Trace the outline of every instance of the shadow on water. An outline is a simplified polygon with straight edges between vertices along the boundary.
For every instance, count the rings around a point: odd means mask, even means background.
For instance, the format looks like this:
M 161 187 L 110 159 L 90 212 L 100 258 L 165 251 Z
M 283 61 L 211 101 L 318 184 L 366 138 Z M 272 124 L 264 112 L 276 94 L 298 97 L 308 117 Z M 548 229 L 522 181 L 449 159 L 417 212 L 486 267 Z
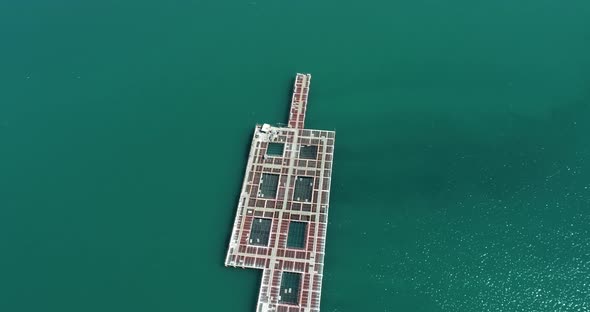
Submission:
M 399 112 L 361 123 L 362 134 L 345 128 L 339 133 L 338 152 L 335 162 L 333 197 L 328 234 L 326 297 L 330 305 L 338 305 L 338 292 L 330 293 L 331 288 L 347 288 L 338 275 L 361 262 L 372 265 L 356 267 L 359 272 L 355 277 L 383 293 L 395 288 L 399 292 L 390 300 L 405 311 L 451 311 L 462 299 L 444 297 L 448 294 L 494 293 L 483 283 L 468 287 L 464 282 L 477 282 L 477 274 L 463 274 L 468 271 L 494 276 L 498 272 L 509 272 L 516 261 L 535 272 L 529 280 L 536 284 L 547 266 L 551 267 L 555 252 L 559 236 L 548 242 L 538 243 L 535 236 L 559 230 L 549 219 L 567 214 L 550 205 L 547 213 L 537 211 L 553 200 L 558 200 L 565 204 L 570 185 L 577 185 L 579 190 L 588 183 L 587 176 L 558 174 L 571 168 L 586 174 L 589 170 L 590 144 L 586 134 L 590 132 L 590 102 L 583 100 L 547 109 L 538 114 L 517 114 L 510 111 L 482 116 L 482 120 L 465 121 L 466 117 L 437 112 Z M 569 201 L 581 204 L 588 202 L 587 194 L 583 191 Z M 523 251 L 522 246 L 535 246 L 540 243 L 535 258 L 527 258 L 530 250 Z M 481 255 L 488 255 L 490 246 L 496 246 L 489 259 L 502 264 L 483 263 Z M 341 251 L 352 245 L 358 245 L 356 253 L 346 254 Z M 357 296 L 370 297 L 374 292 L 364 291 Z M 504 224 L 519 225 L 511 229 Z M 577 209 L 586 214 L 588 209 Z
M 576 162 L 572 157 L 585 141 L 584 129 L 588 129 L 588 117 L 590 113 L 590 106 L 586 101 L 552 109 L 543 119 L 511 114 L 504 114 L 485 121 L 486 126 L 476 130 L 472 125 L 463 125 L 454 119 L 429 116 L 417 116 L 411 113 L 400 113 L 393 120 L 387 115 L 382 122 L 376 121 L 362 125 L 366 132 L 389 133 L 387 142 L 359 136 L 351 139 L 356 141 L 339 146 L 338 165 L 346 165 L 348 174 L 356 175 L 354 180 L 363 181 L 363 188 L 371 197 L 391 200 L 390 205 L 397 205 L 425 198 L 438 201 L 455 200 L 467 196 L 466 191 L 485 193 L 492 197 L 501 198 L 514 193 L 528 185 L 537 185 L 543 182 L 547 177 Z M 358 191 L 352 192 L 353 184 L 343 184 L 339 195 L 341 200 L 358 200 Z M 335 171 L 335 182 L 354 179 L 337 177 L 341 172 Z M 379 178 L 374 177 L 375 172 L 379 172 Z

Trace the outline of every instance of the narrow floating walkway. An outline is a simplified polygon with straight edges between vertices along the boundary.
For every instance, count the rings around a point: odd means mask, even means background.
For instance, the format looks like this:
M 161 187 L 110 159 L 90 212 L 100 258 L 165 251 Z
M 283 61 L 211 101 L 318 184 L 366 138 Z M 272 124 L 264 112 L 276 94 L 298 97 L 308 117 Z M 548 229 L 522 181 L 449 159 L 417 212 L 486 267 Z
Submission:
M 225 266 L 262 269 L 263 273 L 256 311 L 261 312 L 319 312 L 320 304 L 326 234 L 335 134 L 331 131 L 304 129 L 311 74 L 297 74 L 294 85 L 288 127 L 275 127 L 268 124 L 256 125 L 253 136 L 245 174 L 226 259 Z

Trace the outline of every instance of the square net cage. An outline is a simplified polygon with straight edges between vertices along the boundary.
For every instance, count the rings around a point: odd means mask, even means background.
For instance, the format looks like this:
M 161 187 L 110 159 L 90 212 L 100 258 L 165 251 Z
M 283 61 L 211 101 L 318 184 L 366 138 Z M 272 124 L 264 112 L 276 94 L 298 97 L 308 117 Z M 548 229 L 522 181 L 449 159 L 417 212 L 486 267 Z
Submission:
M 254 218 L 251 229 L 250 233 L 249 242 L 252 245 L 267 246 L 269 241 L 271 226 L 271 220 L 263 218 Z
M 275 174 L 263 173 L 261 177 L 259 192 L 259 197 L 264 198 L 276 198 L 278 186 L 279 179 L 279 175 Z
M 307 227 L 307 222 L 290 221 L 287 239 L 287 248 L 294 248 L 301 249 L 305 247 Z
M 266 155 L 269 156 L 283 156 L 284 149 L 285 145 L 284 143 L 277 143 L 272 142 L 267 145 Z
M 280 292 L 279 296 L 280 296 L 279 302 L 284 303 L 296 305 L 299 303 L 299 293 L 301 281 L 301 274 L 293 272 L 283 272 L 282 274 Z
M 308 202 L 312 200 L 313 191 L 313 187 L 314 177 L 297 177 L 294 190 L 293 201 Z
M 318 146 L 314 145 L 308 145 L 300 147 L 300 151 L 299 158 L 304 159 L 316 159 L 317 157 Z

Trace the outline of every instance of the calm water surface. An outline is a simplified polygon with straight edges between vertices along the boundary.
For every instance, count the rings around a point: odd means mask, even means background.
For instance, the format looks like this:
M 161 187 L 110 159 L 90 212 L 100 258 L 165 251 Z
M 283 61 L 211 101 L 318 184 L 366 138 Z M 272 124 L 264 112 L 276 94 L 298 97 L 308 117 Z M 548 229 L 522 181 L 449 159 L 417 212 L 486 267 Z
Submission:
M 181 1 L 2 1 L 0 17 L 0 312 L 146 311 L 254 311 L 260 272 L 222 267 L 252 130 L 256 122 L 286 122 L 292 76 L 297 72 L 313 73 L 308 127 L 335 129 L 338 133 L 321 311 L 413 311 L 436 312 L 526 311 L 590 311 L 590 1 L 463 1 L 335 1 L 203 0 Z

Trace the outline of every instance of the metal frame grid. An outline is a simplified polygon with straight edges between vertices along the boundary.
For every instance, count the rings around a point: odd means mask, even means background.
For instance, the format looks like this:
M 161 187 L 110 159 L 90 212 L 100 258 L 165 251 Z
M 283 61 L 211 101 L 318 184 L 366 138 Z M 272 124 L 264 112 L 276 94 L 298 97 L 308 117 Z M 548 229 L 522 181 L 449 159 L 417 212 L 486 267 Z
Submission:
M 335 131 L 313 130 L 303 129 L 310 75 L 297 74 L 294 90 L 302 94 L 294 94 L 288 127 L 267 127 L 262 131 L 262 125 L 257 125 L 254 131 L 246 170 L 225 262 L 225 266 L 262 269 L 263 275 L 256 308 L 258 312 L 319 312 L 324 260 L 325 244 L 335 136 Z M 295 304 L 280 302 L 281 279 L 283 272 L 301 273 L 301 284 Z M 268 246 L 256 246 L 249 243 L 252 224 L 255 218 L 272 218 L 272 223 Z M 297 249 L 287 247 L 290 221 L 307 222 L 305 248 Z M 265 173 L 279 175 L 278 189 L 276 198 L 263 198 L 258 196 L 260 180 Z M 312 197 L 309 202 L 292 201 L 298 176 L 313 177 Z M 283 155 L 279 157 L 267 157 L 268 144 L 272 142 L 285 143 Z M 300 147 L 314 145 L 318 147 L 316 159 L 299 158 Z

